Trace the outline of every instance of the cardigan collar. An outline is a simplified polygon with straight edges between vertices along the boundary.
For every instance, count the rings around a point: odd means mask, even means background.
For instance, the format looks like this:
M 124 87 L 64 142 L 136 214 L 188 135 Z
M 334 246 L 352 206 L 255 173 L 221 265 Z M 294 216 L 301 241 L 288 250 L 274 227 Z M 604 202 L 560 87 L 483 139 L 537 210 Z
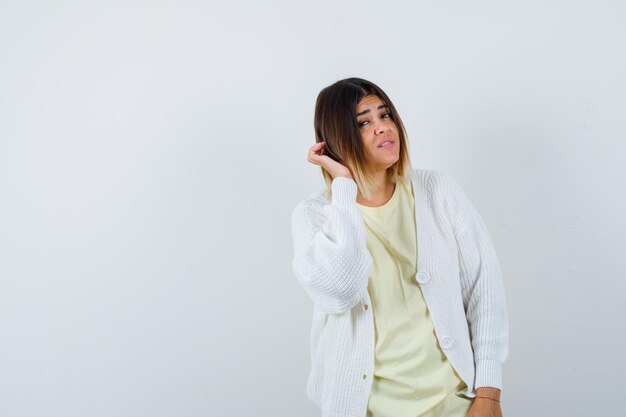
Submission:
M 417 270 L 431 269 L 431 245 L 429 244 L 431 231 L 427 215 L 428 203 L 425 189 L 422 182 L 418 181 L 416 170 L 411 170 L 411 181 L 413 185 L 413 189 L 415 202 L 414 206 L 415 212 L 415 218 L 417 238 Z

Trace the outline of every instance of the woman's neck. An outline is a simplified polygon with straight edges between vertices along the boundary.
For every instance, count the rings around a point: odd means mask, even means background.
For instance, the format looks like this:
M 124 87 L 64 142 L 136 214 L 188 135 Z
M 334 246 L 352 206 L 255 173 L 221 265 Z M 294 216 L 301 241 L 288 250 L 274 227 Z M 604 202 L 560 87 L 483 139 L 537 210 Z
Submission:
M 392 197 L 395 189 L 395 185 L 392 181 L 386 170 L 376 174 L 374 178 L 374 188 L 370 199 L 366 199 L 361 195 L 360 190 L 357 194 L 357 203 L 365 206 L 376 207 L 383 205 Z

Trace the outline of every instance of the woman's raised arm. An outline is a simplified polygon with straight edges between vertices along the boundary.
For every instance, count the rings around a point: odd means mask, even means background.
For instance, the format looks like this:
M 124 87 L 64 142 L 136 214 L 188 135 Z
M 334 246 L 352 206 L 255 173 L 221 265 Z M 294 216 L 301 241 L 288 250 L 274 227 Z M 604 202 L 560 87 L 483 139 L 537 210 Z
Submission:
M 366 247 L 365 224 L 356 203 L 357 187 L 353 179 L 339 176 L 334 178 L 331 184 L 332 192 L 332 200 L 329 205 L 315 200 L 306 200 L 297 205 L 291 215 L 292 234 L 294 247 L 294 255 L 292 266 L 294 273 L 311 298 L 315 306 L 329 314 L 341 314 L 356 305 L 367 288 L 367 283 L 373 260 Z

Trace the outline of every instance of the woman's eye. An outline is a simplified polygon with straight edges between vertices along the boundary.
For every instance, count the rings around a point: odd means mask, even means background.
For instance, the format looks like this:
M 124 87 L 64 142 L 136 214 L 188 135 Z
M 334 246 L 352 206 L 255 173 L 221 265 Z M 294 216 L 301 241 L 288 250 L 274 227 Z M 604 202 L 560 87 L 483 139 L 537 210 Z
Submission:
M 391 118 L 391 113 L 389 112 L 385 112 L 382 117 L 385 118 Z M 362 122 L 358 122 L 358 126 L 361 127 L 365 126 L 366 123 L 368 123 L 368 121 L 360 121 Z

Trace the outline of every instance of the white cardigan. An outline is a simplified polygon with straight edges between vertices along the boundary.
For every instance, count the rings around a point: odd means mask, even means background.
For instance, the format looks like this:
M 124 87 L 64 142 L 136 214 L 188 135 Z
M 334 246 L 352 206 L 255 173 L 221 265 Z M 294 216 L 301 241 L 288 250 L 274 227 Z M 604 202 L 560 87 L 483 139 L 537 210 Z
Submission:
M 293 272 L 314 303 L 311 336 L 311 368 L 306 387 L 307 398 L 321 408 L 323 417 L 366 417 L 367 408 L 374 370 L 375 333 L 367 284 L 373 260 L 366 246 L 365 223 L 356 204 L 357 186 L 351 178 L 337 177 L 332 182 L 332 202 L 327 200 L 323 191 L 315 192 L 296 206 L 291 215 L 291 223 L 294 248 Z M 484 222 L 458 184 L 450 175 L 436 170 L 414 169 L 412 179 L 414 192 L 417 236 L 417 272 L 415 279 L 421 288 L 431 316 L 439 343 L 451 364 L 467 385 L 467 389 L 457 394 L 473 398 L 477 387 L 492 387 L 502 389 L 502 366 L 508 355 L 509 330 L 505 295 L 498 258 Z

